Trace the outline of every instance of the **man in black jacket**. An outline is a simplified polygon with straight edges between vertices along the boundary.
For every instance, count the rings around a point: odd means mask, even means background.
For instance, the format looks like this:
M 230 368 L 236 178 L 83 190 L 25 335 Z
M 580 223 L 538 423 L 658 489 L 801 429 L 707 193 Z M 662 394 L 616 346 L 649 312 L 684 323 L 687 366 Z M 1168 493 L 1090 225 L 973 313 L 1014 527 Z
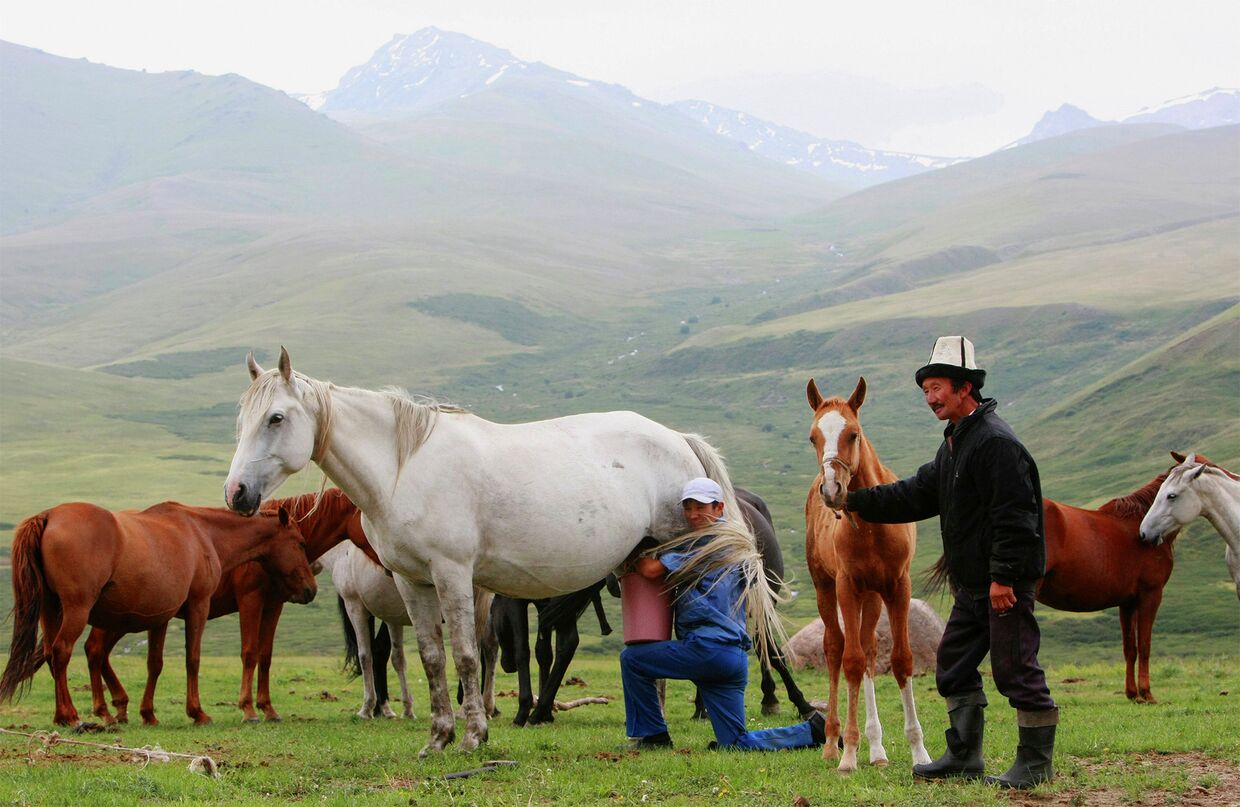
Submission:
M 961 335 L 938 338 L 929 363 L 914 375 L 937 419 L 949 422 L 935 459 L 900 482 L 848 491 L 843 505 L 869 522 L 911 522 L 939 515 L 947 573 L 956 599 L 938 650 L 936 680 L 939 693 L 946 699 L 951 727 L 947 732 L 947 752 L 934 762 L 913 766 L 916 779 L 979 778 L 985 773 L 982 746 L 985 699 L 978 667 L 989 651 L 995 685 L 1017 711 L 1019 741 L 1015 763 L 1003 776 L 985 778 L 991 784 L 1026 789 L 1054 777 L 1051 763 L 1058 712 L 1036 657 L 1041 637 L 1034 613 L 1035 586 L 1045 571 L 1045 549 L 1040 482 L 1035 462 L 1010 428 L 996 413 L 996 401 L 980 396 L 986 372 L 976 366 L 972 343 Z

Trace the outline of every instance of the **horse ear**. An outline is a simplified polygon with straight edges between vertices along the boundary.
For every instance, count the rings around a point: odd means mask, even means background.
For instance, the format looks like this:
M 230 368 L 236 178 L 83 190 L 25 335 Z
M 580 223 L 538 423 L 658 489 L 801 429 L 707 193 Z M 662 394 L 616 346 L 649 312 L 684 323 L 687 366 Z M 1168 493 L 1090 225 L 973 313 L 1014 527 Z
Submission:
M 279 371 L 281 375 L 286 382 L 291 382 L 292 369 L 291 366 L 291 360 L 287 351 L 282 345 L 279 363 Z
M 256 362 L 252 351 L 247 354 L 247 365 L 252 381 L 257 379 L 265 370 Z
M 850 408 L 855 412 L 859 410 L 863 404 L 866 396 L 867 385 L 863 376 L 859 378 L 858 383 L 848 401 Z
M 280 506 L 278 510 L 278 515 L 281 525 L 287 527 L 290 522 L 290 515 L 288 511 L 284 506 Z
M 1179 452 L 1172 450 L 1170 454 L 1176 462 L 1177 464 L 1181 464 L 1185 461 L 1186 457 L 1185 455 Z
M 1194 481 L 1200 477 L 1207 469 L 1209 466 L 1202 464 L 1190 475 L 1190 481 Z
M 824 399 L 819 390 L 814 379 L 811 377 L 808 382 L 807 387 L 807 398 L 811 409 L 815 411 L 820 407 Z

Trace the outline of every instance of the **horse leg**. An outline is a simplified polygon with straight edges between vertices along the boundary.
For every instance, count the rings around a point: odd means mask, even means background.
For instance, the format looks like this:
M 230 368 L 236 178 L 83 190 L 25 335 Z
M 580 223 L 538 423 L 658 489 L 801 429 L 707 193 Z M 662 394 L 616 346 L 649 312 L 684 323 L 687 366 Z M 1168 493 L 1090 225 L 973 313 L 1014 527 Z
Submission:
M 796 683 L 789 667 L 783 651 L 772 642 L 768 649 L 768 656 L 772 667 L 779 675 L 784 686 L 787 697 L 802 718 L 807 718 L 815 712 L 814 707 L 808 703 L 804 695 Z
M 1126 667 L 1125 674 L 1125 693 L 1129 700 L 1139 701 L 1136 679 L 1137 643 L 1137 609 L 1133 603 L 1126 603 L 1120 605 L 1120 616 L 1123 652 Z
M 1240 599 L 1240 541 L 1238 541 L 1236 548 L 1229 544 L 1225 545 L 1225 561 L 1230 574 L 1233 579 L 1238 599 Z
M 386 622 L 391 640 L 391 663 L 397 674 L 400 687 L 403 710 L 403 717 L 407 719 L 414 719 L 413 702 L 408 686 L 407 673 L 407 662 L 403 645 L 403 626 Z
M 534 724 L 553 721 L 552 713 L 555 703 L 546 704 L 545 699 L 552 668 L 556 659 L 552 649 L 552 632 L 554 626 L 543 625 L 540 611 L 536 633 L 536 639 L 534 647 L 534 657 L 537 668 L 538 694 L 533 705 L 528 722 Z
M 108 632 L 102 628 L 94 627 L 89 634 L 84 646 L 84 650 L 88 661 L 88 669 L 92 694 L 92 711 L 95 716 L 101 718 L 106 726 L 114 722 L 106 704 L 104 693 L 103 675 L 102 671 L 106 660 Z
M 516 620 L 510 627 L 513 631 L 514 651 L 513 655 L 518 677 L 518 705 L 513 724 L 519 726 L 526 725 L 533 706 L 533 693 L 530 676 L 530 648 L 528 630 L 528 611 L 529 601 L 517 600 L 518 607 L 514 613 Z
M 906 574 L 898 583 L 894 593 L 886 601 L 892 641 L 891 669 L 901 695 L 904 719 L 904 733 L 914 764 L 926 764 L 932 761 L 924 745 L 924 733 L 917 714 L 912 682 L 913 658 L 908 630 L 908 611 L 911 598 L 911 580 Z
M 761 677 L 761 689 L 763 696 L 761 703 L 761 714 L 766 715 L 775 715 L 780 713 L 780 705 L 776 693 L 776 686 L 772 672 L 771 665 L 767 663 L 766 659 L 762 659 L 760 663 Z
M 238 613 L 241 636 L 241 650 L 242 672 L 238 702 L 238 706 L 243 712 L 243 720 L 247 723 L 256 723 L 261 720 L 253 707 L 252 687 L 255 668 L 258 663 L 263 606 L 261 590 L 252 590 L 238 596 Z
M 54 719 L 56 725 L 77 726 L 81 721 L 73 703 L 67 682 L 67 670 L 73 647 L 86 626 L 89 609 L 62 604 L 61 617 L 48 654 L 49 665 L 55 682 L 56 705 Z
M 194 721 L 195 725 L 209 725 L 212 719 L 201 707 L 198 679 L 201 655 L 201 643 L 209 608 L 209 595 L 196 600 L 191 600 L 188 604 L 184 621 L 186 633 L 186 664 L 187 686 L 185 709 L 187 716 Z
M 877 705 L 874 676 L 875 662 L 877 650 L 877 624 L 881 615 L 882 600 L 876 592 L 866 592 L 861 596 L 862 608 L 860 634 L 864 660 L 862 683 L 866 712 L 866 724 L 865 731 L 869 748 L 869 761 L 873 765 L 882 767 L 888 765 L 888 758 L 883 741 L 883 732 Z
M 263 712 L 266 720 L 277 722 L 282 720 L 272 703 L 270 692 L 270 672 L 273 654 L 275 634 L 284 603 L 280 601 L 269 601 L 264 604 L 259 642 L 257 694 L 257 708 Z
M 347 615 L 355 636 L 357 648 L 358 664 L 363 680 L 363 703 L 356 716 L 361 719 L 371 719 L 374 714 L 377 698 L 375 687 L 375 676 L 372 653 L 371 634 L 367 610 L 358 598 L 350 596 L 343 598 Z M 389 636 L 391 632 L 391 626 L 389 626 Z
M 142 701 L 140 705 L 140 713 L 144 725 L 153 726 L 160 724 L 155 715 L 153 703 L 157 682 L 163 667 L 163 653 L 168 624 L 164 624 L 148 630 L 147 670 L 148 674 Z
M 837 595 L 844 623 L 844 643 L 842 655 L 842 667 L 848 691 L 843 739 L 844 747 L 837 770 L 842 773 L 849 773 L 857 769 L 857 754 L 860 733 L 858 727 L 857 713 L 862 681 L 866 671 L 866 656 L 861 634 L 862 622 L 863 595 L 845 580 L 837 583 Z
M 841 736 L 841 728 L 838 716 L 838 688 L 844 644 L 844 635 L 840 628 L 837 604 L 836 589 L 834 581 L 815 583 L 817 606 L 824 625 L 823 644 L 825 661 L 827 665 L 829 690 L 827 712 L 824 726 L 825 738 L 822 754 L 824 760 L 834 760 L 838 754 L 838 741 Z
M 414 583 L 397 574 L 393 578 L 414 624 L 421 660 L 427 679 L 430 697 L 431 720 L 429 742 L 419 751 L 418 758 L 424 758 L 432 751 L 442 751 L 455 737 L 455 721 L 447 684 L 445 656 L 439 599 L 433 586 Z
M 457 676 L 464 684 L 464 701 L 462 706 L 465 716 L 465 732 L 458 746 L 461 751 L 472 751 L 488 739 L 488 728 L 481 697 L 478 653 L 475 628 L 472 570 L 466 566 L 442 562 L 432 571 L 442 613 L 448 625 Z M 446 693 L 446 674 L 444 681 Z
M 475 627 L 482 667 L 482 697 L 485 713 L 489 719 L 500 715 L 496 705 L 495 688 L 495 677 L 498 658 L 498 642 L 491 621 L 491 609 L 495 594 L 475 587 Z
M 1137 606 L 1137 648 L 1139 664 L 1138 682 L 1138 700 L 1147 703 L 1158 703 L 1152 693 L 1149 676 L 1149 660 L 1151 649 L 1152 629 L 1162 597 L 1162 588 L 1151 588 L 1143 593 Z
M 548 679 L 540 689 L 539 707 L 535 710 L 534 718 L 536 719 L 545 711 L 545 723 L 554 720 L 555 697 L 562 684 L 565 675 L 579 645 L 579 633 L 576 621 L 572 620 L 569 624 L 560 626 L 556 633 L 556 648 L 554 660 Z M 543 707 L 544 701 L 547 705 L 544 711 Z
M 102 673 L 104 682 L 107 686 L 111 697 L 111 701 L 116 710 L 115 723 L 128 724 L 127 710 L 129 699 L 128 695 L 110 662 L 110 654 L 119 640 L 126 634 L 120 633 L 114 633 L 109 636 L 110 641 L 104 646 Z

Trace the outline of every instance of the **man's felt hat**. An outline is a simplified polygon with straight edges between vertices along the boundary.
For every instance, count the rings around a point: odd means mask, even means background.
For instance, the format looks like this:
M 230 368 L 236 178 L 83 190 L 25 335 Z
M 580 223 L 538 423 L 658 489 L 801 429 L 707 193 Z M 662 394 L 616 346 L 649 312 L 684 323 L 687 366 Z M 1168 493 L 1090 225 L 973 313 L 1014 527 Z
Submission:
M 926 378 L 935 377 L 944 377 L 970 381 L 976 391 L 984 386 L 986 371 L 976 366 L 973 342 L 962 336 L 944 336 L 937 339 L 928 363 L 915 372 L 916 385 L 921 386 Z

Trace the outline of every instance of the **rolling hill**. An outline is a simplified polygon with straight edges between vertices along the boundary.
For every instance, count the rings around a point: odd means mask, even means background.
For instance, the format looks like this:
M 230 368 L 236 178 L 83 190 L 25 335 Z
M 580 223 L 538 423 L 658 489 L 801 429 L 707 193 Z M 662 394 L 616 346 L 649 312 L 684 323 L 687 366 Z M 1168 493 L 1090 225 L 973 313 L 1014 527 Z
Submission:
M 713 438 L 729 457 L 736 478 L 769 499 L 791 569 L 804 562 L 796 523 L 815 466 L 805 443 L 807 377 L 838 394 L 864 375 L 871 385 L 863 419 L 888 466 L 907 474 L 932 453 L 940 434 L 910 379 L 938 334 L 967 333 L 992 374 L 988 387 L 1039 460 L 1048 495 L 1085 506 L 1128 492 L 1167 466 L 1167 449 L 1200 451 L 1225 465 L 1240 466 L 1240 128 L 1189 130 L 1158 124 L 1107 126 L 1074 132 L 854 193 L 754 156 L 673 110 L 550 68 L 441 96 L 433 105 L 334 119 L 236 76 L 145 75 L 0 45 L 0 171 L 0 521 L 6 526 L 60 500 L 85 499 L 128 508 L 167 498 L 214 504 L 231 451 L 234 404 L 246 384 L 244 353 L 289 347 L 299 370 L 346 385 L 399 385 L 467 405 L 485 417 L 506 422 L 625 407 Z M 1219 562 L 1192 565 L 1202 582 L 1163 607 L 1169 624 L 1184 625 L 1193 608 L 1234 609 Z M 281 493 L 314 488 L 319 477 L 308 471 Z M 933 557 L 937 543 L 926 528 L 918 567 Z M 803 597 L 792 613 L 805 618 L 813 606 Z

